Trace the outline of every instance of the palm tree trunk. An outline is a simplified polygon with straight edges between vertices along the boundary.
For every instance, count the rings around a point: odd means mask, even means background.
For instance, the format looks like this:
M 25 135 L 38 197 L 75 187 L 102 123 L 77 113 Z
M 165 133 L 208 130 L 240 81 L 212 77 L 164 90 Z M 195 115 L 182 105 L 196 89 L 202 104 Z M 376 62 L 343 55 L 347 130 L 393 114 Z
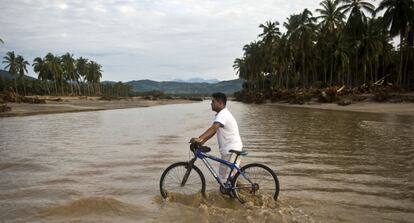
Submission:
M 347 85 L 352 86 L 350 79 L 352 78 L 350 78 L 351 74 L 351 69 L 348 68 L 347 71 Z
M 78 93 L 78 95 L 81 95 L 81 91 L 80 86 L 78 82 L 79 81 L 76 81 L 76 85 Z
M 372 66 L 373 68 L 372 63 L 369 63 L 369 70 L 371 78 L 371 82 L 374 83 L 375 82 L 373 73 L 372 72 Z
M 27 94 L 25 82 L 24 78 L 22 78 L 22 83 L 24 91 L 24 96 L 27 96 Z
M 378 80 L 378 76 L 379 68 L 378 70 L 379 64 L 379 60 L 377 60 L 375 64 L 374 71 L 375 78 L 374 81 L 377 81 Z
M 366 76 L 367 70 L 367 66 L 366 62 L 362 62 L 364 63 L 363 68 L 363 83 L 365 84 L 367 81 L 367 77 L 366 79 L 367 74 Z
M 262 82 L 262 90 L 264 90 L 265 86 L 265 78 L 263 75 Z
M 358 52 L 356 53 L 355 66 L 354 79 L 353 77 L 354 81 L 355 82 L 352 84 L 359 85 L 359 78 L 360 78 L 358 74 L 357 75 L 358 71 Z M 357 84 L 355 84 L 356 81 Z M 351 79 L 352 81 L 352 78 Z
M 50 95 L 50 91 L 49 84 L 50 83 L 46 82 L 46 86 L 48 94 L 49 95 Z
M 335 60 L 334 53 L 333 51 L 331 54 L 331 60 L 330 75 L 330 80 L 329 84 L 330 88 L 332 86 L 333 78 L 333 72 Z
M 408 71 L 407 73 L 408 65 L 408 61 L 410 57 L 410 52 L 411 51 L 407 50 L 405 58 L 405 63 L 403 73 L 403 86 L 405 87 L 409 87 L 408 81 L 409 83 L 408 76 Z
M 63 81 L 63 77 L 61 80 L 61 89 L 62 97 L 64 94 L 64 90 Z
M 73 87 L 73 83 L 70 83 L 71 95 L 74 95 Z
M 400 32 L 400 65 L 399 74 L 397 80 L 398 85 L 400 85 L 401 87 L 402 81 L 402 77 L 403 61 L 403 52 L 402 48 L 403 42 L 403 34 L 404 33 Z
M 305 88 L 305 56 L 303 52 L 302 54 L 302 75 L 301 73 L 302 79 L 302 87 Z
M 285 70 L 286 76 L 286 89 L 289 89 L 289 73 L 287 69 Z
M 327 83 L 327 72 L 328 68 L 327 70 L 325 63 L 323 63 L 323 82 L 326 83 Z
M 18 78 L 15 78 L 14 81 L 15 85 L 15 89 L 17 96 L 18 94 L 17 81 L 16 79 Z

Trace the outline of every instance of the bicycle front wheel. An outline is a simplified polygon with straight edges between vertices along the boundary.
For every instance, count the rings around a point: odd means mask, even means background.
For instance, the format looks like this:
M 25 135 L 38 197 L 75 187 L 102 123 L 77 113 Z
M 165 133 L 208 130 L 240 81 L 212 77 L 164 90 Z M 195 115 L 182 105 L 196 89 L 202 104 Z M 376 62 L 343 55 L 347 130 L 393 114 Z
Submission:
M 241 170 L 244 174 L 244 177 L 239 171 L 235 176 L 233 181 L 234 193 L 235 197 L 242 203 L 249 201 L 254 201 L 257 199 L 262 199 L 268 197 L 272 198 L 276 201 L 279 194 L 279 182 L 277 177 L 273 170 L 263 164 L 253 163 L 254 164 L 249 164 L 241 168 Z
M 201 171 L 198 167 L 194 165 L 190 168 L 188 168 L 188 162 L 179 162 L 171 165 L 164 171 L 161 177 L 160 182 L 160 190 L 162 197 L 167 198 L 168 196 L 179 195 L 194 195 L 198 193 L 205 194 L 206 185 L 204 176 Z

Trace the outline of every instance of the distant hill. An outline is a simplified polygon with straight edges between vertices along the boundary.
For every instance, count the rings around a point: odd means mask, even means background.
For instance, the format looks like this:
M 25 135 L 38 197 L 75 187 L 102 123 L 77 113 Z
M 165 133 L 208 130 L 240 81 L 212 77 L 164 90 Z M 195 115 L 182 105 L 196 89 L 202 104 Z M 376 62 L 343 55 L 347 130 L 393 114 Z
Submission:
M 115 84 L 118 82 L 112 81 L 101 81 L 102 84 Z
M 7 79 L 15 79 L 17 76 L 18 78 L 18 76 L 10 74 L 8 71 L 2 70 L 0 68 L 0 77 Z M 26 75 L 24 75 L 24 78 L 30 80 L 34 80 L 37 79 Z
M 191 78 L 187 80 L 177 79 L 172 80 L 172 82 L 177 82 L 194 83 L 209 83 L 211 84 L 220 82 L 219 80 L 215 79 L 209 79 L 195 78 Z
M 125 82 L 124 84 L 131 86 L 133 91 L 138 93 L 142 92 L 157 91 L 161 91 L 167 94 L 197 95 L 208 95 L 215 92 L 222 92 L 227 94 L 231 94 L 242 89 L 242 85 L 245 80 L 239 79 L 234 80 L 217 82 L 218 83 L 197 83 L 199 82 L 192 83 L 188 82 L 166 81 L 161 81 L 161 82 L 149 80 L 142 80 Z M 12 75 L 8 72 L 4 70 L 0 70 L 0 77 L 7 79 L 13 79 L 18 76 Z M 214 82 L 214 80 L 206 80 L 193 78 L 187 81 L 210 81 Z M 117 82 L 111 81 L 103 81 L 102 84 L 114 84 Z M 25 75 L 24 78 L 31 80 L 35 80 L 35 78 Z
M 223 81 L 216 83 L 211 84 L 209 83 L 192 83 L 169 81 L 163 81 L 159 82 L 150 80 L 143 80 L 126 82 L 126 84 L 132 86 L 132 90 L 135 92 L 161 91 L 168 94 L 210 94 L 216 92 L 222 92 L 227 94 L 231 94 L 242 89 L 242 85 L 245 80 L 239 79 L 227 81 Z

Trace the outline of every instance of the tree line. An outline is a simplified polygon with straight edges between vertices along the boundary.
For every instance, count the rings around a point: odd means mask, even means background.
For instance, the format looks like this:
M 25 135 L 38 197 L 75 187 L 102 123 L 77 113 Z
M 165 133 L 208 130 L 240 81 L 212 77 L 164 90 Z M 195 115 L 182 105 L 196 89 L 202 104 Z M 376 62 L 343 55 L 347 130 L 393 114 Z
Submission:
M 13 91 L 17 94 L 30 95 L 30 94 L 43 95 L 63 95 L 112 96 L 127 96 L 131 95 L 132 91 L 131 87 L 120 82 L 114 83 L 101 83 L 102 73 L 102 66 L 95 61 L 82 57 L 74 58 L 73 54 L 69 53 L 59 56 L 48 52 L 45 57 L 36 57 L 33 61 L 32 65 L 34 72 L 39 76 L 34 81 L 24 77 L 28 70 L 29 62 L 24 59 L 22 55 L 16 55 L 13 51 L 9 51 L 3 58 L 3 64 L 5 64 L 5 68 L 10 74 L 14 76 L 13 80 L 6 79 L 0 77 L 0 90 L 7 91 Z
M 243 49 L 243 56 L 234 60 L 233 66 L 240 78 L 245 79 L 244 90 L 253 91 L 282 89 L 342 86 L 357 87 L 363 85 L 385 84 L 414 89 L 414 0 L 383 0 L 376 9 L 370 1 L 360 0 L 323 0 L 315 15 L 307 9 L 298 14 L 290 15 L 283 24 L 286 29 L 285 33 L 280 32 L 278 21 L 267 21 L 259 26 L 262 30 L 257 40 L 245 45 Z M 392 38 L 399 36 L 400 42 L 397 49 L 392 45 Z M 377 15 L 383 12 L 382 16 Z

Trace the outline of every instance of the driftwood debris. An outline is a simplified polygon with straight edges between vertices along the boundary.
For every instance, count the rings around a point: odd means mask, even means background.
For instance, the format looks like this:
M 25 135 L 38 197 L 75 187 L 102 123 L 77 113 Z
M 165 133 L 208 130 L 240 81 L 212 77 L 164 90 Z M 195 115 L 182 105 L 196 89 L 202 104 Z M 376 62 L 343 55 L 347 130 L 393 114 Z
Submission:
M 40 104 L 44 104 L 47 102 L 43 99 L 41 99 L 34 97 L 27 97 L 18 95 L 13 92 L 3 91 L 4 92 L 0 92 L 0 100 L 2 103 L 7 102 L 21 103 Z

